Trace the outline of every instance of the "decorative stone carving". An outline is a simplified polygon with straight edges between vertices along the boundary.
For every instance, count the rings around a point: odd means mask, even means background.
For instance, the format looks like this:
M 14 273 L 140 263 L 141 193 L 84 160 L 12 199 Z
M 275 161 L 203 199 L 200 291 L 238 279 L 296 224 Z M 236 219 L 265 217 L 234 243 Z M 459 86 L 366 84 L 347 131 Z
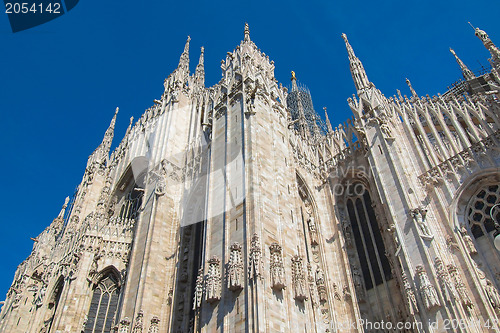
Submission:
M 468 253 L 472 256 L 473 255 L 477 254 L 477 252 L 476 248 L 472 239 L 468 233 L 466 228 L 463 225 L 460 230 L 461 235 Z
M 243 270 L 242 251 L 242 247 L 238 242 L 231 244 L 230 253 L 230 257 L 228 267 L 228 288 L 233 291 L 239 290 L 243 288 Z
M 260 240 L 258 234 L 254 233 L 251 240 L 251 244 L 249 258 L 249 275 L 250 279 L 262 278 L 262 253 L 260 245 Z
M 318 299 L 317 295 L 317 291 L 315 281 L 314 273 L 312 269 L 312 267 L 310 263 L 308 263 L 307 266 L 307 278 L 309 287 L 310 299 L 313 306 L 314 307 L 318 304 L 317 299 Z
M 209 267 L 207 276 L 206 281 L 206 302 L 213 303 L 219 301 L 221 297 L 221 282 L 220 263 L 220 259 L 214 255 L 208 262 Z
M 439 257 L 435 257 L 435 266 L 440 286 L 442 292 L 445 299 L 451 302 L 452 299 L 456 299 L 458 297 L 456 293 L 455 287 L 452 282 L 448 273 L 442 261 Z
M 130 329 L 131 320 L 127 317 L 126 317 L 120 321 L 119 328 L 119 333 L 128 333 Z
M 142 333 L 143 331 L 143 312 L 141 309 L 138 313 L 134 322 L 134 325 L 132 333 Z
M 364 286 L 359 268 L 357 266 L 353 266 L 352 268 L 352 272 L 353 282 L 358 300 L 360 303 L 365 302 L 365 291 Z
M 351 295 L 349 286 L 345 285 L 347 286 L 344 286 L 343 291 L 344 298 L 346 301 L 350 301 L 352 300 L 352 296 Z M 336 299 L 338 296 L 338 300 L 340 300 L 340 295 L 335 295 Z M 338 294 L 337 290 L 336 293 Z
M 318 238 L 314 217 L 310 216 L 307 220 L 308 230 L 309 228 L 310 240 L 312 245 L 319 245 Z
M 344 235 L 346 247 L 351 248 L 353 245 L 351 227 L 349 221 L 345 215 L 344 211 L 339 211 L 339 216 L 341 225 Z
M 459 299 L 462 305 L 467 308 L 472 308 L 473 304 L 468 292 L 466 285 L 463 282 L 456 266 L 452 264 L 448 264 L 447 267 L 448 271 L 453 282 Z
M 149 333 L 158 333 L 159 331 L 159 324 L 160 320 L 157 316 L 153 316 L 153 318 L 151 320 L 150 326 L 148 332 Z
M 317 288 L 320 302 L 326 302 L 327 300 L 327 291 L 325 283 L 324 274 L 322 269 L 318 266 L 316 270 L 316 277 L 315 275 Z
M 419 289 L 424 305 L 427 310 L 432 310 L 433 308 L 441 306 L 437 293 L 434 286 L 431 283 L 426 273 L 423 265 L 416 265 L 416 274 L 418 278 L 419 282 Z
M 341 298 L 340 293 L 339 293 L 337 284 L 334 281 L 333 286 L 334 294 L 334 298 L 339 301 L 341 300 Z
M 406 304 L 409 312 L 412 316 L 418 313 L 419 311 L 418 309 L 416 297 L 412 287 L 409 282 L 407 277 L 405 273 L 403 271 L 402 276 L 402 278 L 403 286 L 405 290 L 406 298 Z
M 193 310 L 195 310 L 200 309 L 203 296 L 203 268 L 200 268 L 198 272 L 198 273 L 196 281 L 194 297 L 193 302 Z
M 490 303 L 495 310 L 499 310 L 500 308 L 500 295 L 497 289 L 490 280 L 486 278 L 483 287 L 487 295 L 490 302 Z
M 271 288 L 277 290 L 281 290 L 287 287 L 286 286 L 284 275 L 284 267 L 282 257 L 282 247 L 277 243 L 272 243 L 270 246 L 270 268 L 271 284 Z
M 306 283 L 304 271 L 303 267 L 302 258 L 298 255 L 292 256 L 292 280 L 294 295 L 294 299 L 298 301 L 302 301 L 307 300 Z
M 411 214 L 416 225 L 417 225 L 419 233 L 422 238 L 431 239 L 433 238 L 433 236 L 426 221 L 426 218 L 427 210 L 426 210 L 422 208 L 417 208 L 412 210 L 411 209 Z

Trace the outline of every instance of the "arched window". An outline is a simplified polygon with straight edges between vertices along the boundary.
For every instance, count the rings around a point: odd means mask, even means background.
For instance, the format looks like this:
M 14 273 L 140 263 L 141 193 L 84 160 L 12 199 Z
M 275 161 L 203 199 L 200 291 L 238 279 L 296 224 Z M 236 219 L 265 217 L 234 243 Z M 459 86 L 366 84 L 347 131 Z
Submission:
M 87 320 L 84 331 L 86 333 L 99 333 L 110 332 L 114 321 L 119 299 L 119 280 L 114 272 L 109 272 L 102 277 L 94 289 L 89 311 L 87 316 Z
M 362 183 L 356 183 L 351 186 L 349 190 L 349 195 L 346 199 L 346 206 L 354 238 L 366 290 L 370 290 L 375 286 L 382 284 L 384 282 L 392 279 L 390 264 L 385 254 L 385 248 L 382 237 L 373 207 L 371 198 L 369 192 Z
M 491 209 L 495 204 L 500 203 L 500 186 L 496 184 L 490 184 L 484 186 L 472 196 L 466 210 L 466 220 L 468 221 L 472 235 L 477 239 L 495 230 L 494 222 L 491 218 L 490 213 Z M 496 216 L 493 217 L 498 221 L 500 221 L 500 212 L 496 210 Z
M 138 217 L 140 208 L 142 204 L 142 201 L 144 190 L 135 185 L 132 189 L 126 196 L 124 201 L 121 207 L 119 217 L 123 219 L 135 219 Z

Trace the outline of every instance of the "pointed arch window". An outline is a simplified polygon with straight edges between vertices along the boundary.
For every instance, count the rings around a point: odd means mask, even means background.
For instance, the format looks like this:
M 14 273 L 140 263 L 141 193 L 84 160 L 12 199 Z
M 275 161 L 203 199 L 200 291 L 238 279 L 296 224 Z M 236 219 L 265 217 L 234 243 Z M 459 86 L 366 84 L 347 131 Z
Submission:
M 362 183 L 355 183 L 351 188 L 349 192 L 351 195 L 346 198 L 346 202 L 347 210 L 352 229 L 366 290 L 370 289 L 392 279 L 390 264 L 385 254 L 385 248 L 369 192 Z
M 118 305 L 119 295 L 119 279 L 114 272 L 109 272 L 108 274 L 104 275 L 94 289 L 84 331 L 86 333 L 99 333 L 110 332 L 114 321 Z
M 140 209 L 142 202 L 144 191 L 143 189 L 136 185 L 135 185 L 131 191 L 127 194 L 121 208 L 119 217 L 123 219 L 136 219 L 140 213 Z

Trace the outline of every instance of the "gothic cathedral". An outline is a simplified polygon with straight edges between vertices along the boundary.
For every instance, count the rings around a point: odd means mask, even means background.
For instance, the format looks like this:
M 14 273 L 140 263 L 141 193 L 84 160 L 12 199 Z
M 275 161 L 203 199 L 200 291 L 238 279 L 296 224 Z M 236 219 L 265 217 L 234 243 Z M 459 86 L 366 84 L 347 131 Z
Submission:
M 117 109 L 101 143 L 90 156 L 81 183 L 54 220 L 34 241 L 32 253 L 17 269 L 0 314 L 0 332 L 119 332 L 123 333 L 200 332 L 500 332 L 500 252 L 494 247 L 500 218 L 500 51 L 482 29 L 474 32 L 491 54 L 491 68 L 481 73 L 472 73 L 451 49 L 464 77 L 443 95 L 422 97 L 408 84 L 413 95 L 385 97 L 370 80 L 344 34 L 356 95 L 347 100 L 354 117 L 335 127 L 315 112 L 308 89 L 299 85 L 293 72 L 289 90 L 274 78 L 274 64 L 250 39 L 249 27 L 245 25 L 244 40 L 221 62 L 222 78 L 215 86 L 205 87 L 203 47 L 194 75 L 189 72 L 189 37 L 177 67 L 164 82 L 164 92 L 136 123 L 132 120 L 121 142 L 111 151 Z

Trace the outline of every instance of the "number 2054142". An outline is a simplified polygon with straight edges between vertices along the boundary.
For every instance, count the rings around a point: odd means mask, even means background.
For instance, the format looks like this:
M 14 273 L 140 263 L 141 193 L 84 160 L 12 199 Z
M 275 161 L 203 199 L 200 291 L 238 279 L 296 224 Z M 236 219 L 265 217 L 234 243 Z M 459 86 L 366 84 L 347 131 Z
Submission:
M 37 14 L 35 13 L 44 14 L 42 13 L 49 14 L 61 14 L 61 4 L 56 2 L 54 3 L 20 3 L 14 2 L 12 3 L 8 2 L 4 4 L 6 8 L 5 12 L 8 14 Z

